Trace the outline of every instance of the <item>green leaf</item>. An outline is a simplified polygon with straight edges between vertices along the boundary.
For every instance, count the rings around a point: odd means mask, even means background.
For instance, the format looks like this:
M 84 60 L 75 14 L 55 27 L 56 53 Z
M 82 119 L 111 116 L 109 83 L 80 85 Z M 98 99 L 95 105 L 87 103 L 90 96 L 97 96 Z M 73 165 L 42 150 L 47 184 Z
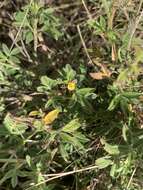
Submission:
M 120 100 L 120 106 L 124 114 L 126 114 L 130 111 L 129 110 L 128 108 L 129 102 L 128 98 L 122 96 Z
M 127 97 L 125 98 L 137 98 L 142 95 L 143 95 L 143 93 L 137 92 L 125 92 L 120 95 Z
M 63 144 L 60 144 L 60 152 L 63 159 L 67 162 L 68 162 L 68 158 L 69 158 L 67 151 L 66 152 L 65 148 Z
M 10 56 L 10 61 L 12 61 L 12 62 L 17 64 L 20 63 L 20 59 L 18 57 L 14 56 Z
M 19 122 L 15 121 L 11 118 L 10 114 L 7 114 L 5 118 L 3 123 L 6 128 L 9 132 L 11 134 L 20 135 L 24 133 L 27 128 L 27 125 L 24 123 Z
M 20 53 L 20 49 L 16 48 L 13 48 L 11 52 L 11 56 L 12 54 L 13 56 L 19 54 Z
M 14 14 L 15 22 L 13 24 L 19 27 L 21 26 L 21 22 L 22 23 L 22 27 L 30 26 L 29 25 L 29 23 L 27 18 L 25 18 L 26 10 L 25 12 L 23 11 L 18 11 L 20 12 L 16 12 L 15 16 Z M 24 22 L 23 23 L 23 21 L 24 21 Z
M 86 137 L 86 136 L 80 132 L 76 132 L 75 134 L 74 132 L 74 137 L 80 140 L 81 143 L 86 143 L 90 140 L 87 138 Z
M 117 95 L 114 97 L 109 105 L 108 110 L 111 111 L 115 109 L 119 103 L 120 102 L 120 98 L 121 98 L 120 94 L 118 95 Z
M 76 75 L 76 71 L 72 69 L 72 68 L 68 63 L 63 70 L 63 72 L 59 72 L 62 77 L 65 78 L 66 78 L 67 81 L 71 81 L 75 79 Z
M 79 129 L 81 125 L 78 120 L 79 119 L 75 119 L 71 121 L 66 125 L 62 128 L 62 130 L 63 132 L 72 133 L 78 129 L 78 127 Z
M 113 155 L 118 155 L 120 153 L 119 148 L 117 145 L 111 145 L 107 143 L 105 143 L 104 150 L 110 154 Z
M 13 175 L 13 169 L 10 170 L 5 174 L 3 178 L 0 179 L 0 186 L 8 179 L 12 177 Z
M 18 170 L 17 173 L 18 176 L 21 177 L 25 177 L 33 175 L 33 173 L 29 171 L 27 171 L 21 170 L 23 171 Z
M 45 187 L 44 186 L 42 190 L 55 190 L 56 184 L 50 184 Z
M 95 161 L 95 164 L 99 167 L 97 168 L 101 169 L 105 168 L 111 165 L 113 164 L 111 163 L 113 163 L 111 159 L 108 158 L 110 157 L 102 157 L 98 159 Z
M 75 138 L 75 137 L 63 132 L 60 134 L 60 135 L 63 141 L 64 142 L 72 144 L 73 146 L 79 148 L 80 149 L 84 149 L 83 145 L 81 144 L 79 139 Z
M 25 33 L 25 36 L 26 44 L 28 44 L 33 41 L 34 37 L 33 38 L 33 33 L 31 31 L 27 31 L 29 32 Z
M 37 130 L 38 131 L 44 130 L 43 129 L 43 123 L 39 120 L 35 120 L 33 126 L 34 124 L 34 126 Z
M 81 96 L 86 96 L 84 97 L 91 95 L 91 93 L 92 93 L 96 90 L 93 88 L 81 88 L 83 89 L 78 89 L 76 92 L 77 94 Z
M 49 78 L 46 76 L 42 76 L 41 79 L 41 83 L 45 86 L 46 86 L 47 89 L 50 90 L 57 85 L 57 81 Z
M 107 152 L 112 155 L 118 155 L 120 153 L 119 148 L 117 145 L 111 145 L 106 142 L 105 139 L 101 138 L 100 140 L 102 145 L 104 145 L 104 150 Z
M 113 179 L 115 176 L 116 171 L 117 169 L 116 170 L 117 166 L 118 165 L 114 164 L 111 166 L 110 175 Z
M 100 16 L 100 20 L 99 23 L 100 21 L 100 26 L 101 26 L 103 31 L 107 30 L 106 29 L 106 21 L 104 17 L 102 16 Z
M 6 61 L 7 60 L 7 56 L 5 55 L 3 54 L 5 53 L 0 52 L 0 60 L 2 61 Z
M 123 85 L 125 84 L 128 79 L 128 77 L 129 69 L 127 68 L 122 71 L 120 73 L 118 77 L 116 82 L 118 86 Z
M 9 56 L 10 55 L 10 51 L 6 44 L 2 44 L 2 48 L 4 53 L 5 53 L 6 56 Z
M 53 142 L 57 135 L 57 131 L 54 131 L 54 130 L 50 132 L 50 134 L 49 143 Z
M 45 107 L 46 109 L 50 107 L 52 105 L 54 105 L 54 98 L 51 98 L 46 102 Z
M 13 188 L 15 188 L 17 186 L 18 182 L 17 171 L 14 171 L 11 179 L 11 183 Z

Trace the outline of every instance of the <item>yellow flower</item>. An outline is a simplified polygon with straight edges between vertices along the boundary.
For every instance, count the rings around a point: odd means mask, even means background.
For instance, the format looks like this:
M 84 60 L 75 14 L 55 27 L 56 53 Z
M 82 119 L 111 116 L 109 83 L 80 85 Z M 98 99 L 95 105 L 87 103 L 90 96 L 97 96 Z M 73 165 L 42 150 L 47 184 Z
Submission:
M 76 83 L 73 81 L 72 81 L 68 83 L 67 87 L 69 91 L 74 91 L 76 87 Z
M 50 112 L 46 115 L 45 116 L 43 119 L 44 123 L 47 125 L 53 123 L 54 120 L 58 117 L 60 110 L 58 109 L 56 109 Z

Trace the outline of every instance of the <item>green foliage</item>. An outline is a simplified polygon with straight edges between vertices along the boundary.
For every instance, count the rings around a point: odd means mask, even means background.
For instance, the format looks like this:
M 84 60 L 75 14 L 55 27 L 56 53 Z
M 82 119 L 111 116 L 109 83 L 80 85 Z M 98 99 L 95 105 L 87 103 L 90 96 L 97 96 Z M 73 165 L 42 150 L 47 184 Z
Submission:
M 102 169 L 107 167 L 111 165 L 112 165 L 112 160 L 108 159 L 111 157 L 107 158 L 109 157 L 103 157 L 96 160 L 96 164 L 100 170 L 101 169 Z
M 40 32 L 44 32 L 51 37 L 56 39 L 56 40 L 61 36 L 61 32 L 58 30 L 60 26 L 59 19 L 53 15 L 54 10 L 51 8 L 45 9 L 38 3 L 34 2 L 30 5 L 28 5 L 23 8 L 22 11 L 19 11 L 15 13 L 15 19 L 14 26 L 19 27 L 21 27 L 22 25 L 23 31 L 22 29 L 23 33 L 21 34 L 24 41 L 25 39 L 26 43 L 27 44 L 28 44 L 34 40 L 36 40 L 35 37 L 36 37 L 37 39 L 40 34 Z M 40 29 L 38 29 L 38 27 L 40 24 Z
M 4 125 L 11 135 L 13 134 L 18 135 L 22 135 L 25 131 L 27 128 L 27 126 L 23 123 L 21 123 L 14 121 L 13 120 L 10 116 L 11 115 L 7 114 L 4 120 Z
M 92 0 L 75 2 L 67 1 L 59 6 L 57 2 L 45 5 L 37 1 L 32 1 L 13 12 L 10 20 L 1 26 L 3 32 L 9 27 L 9 33 L 5 32 L 5 42 L 0 38 L 0 150 L 0 189 L 11 190 L 24 190 L 28 189 L 35 190 L 78 190 L 82 189 L 115 190 L 143 190 L 142 180 L 143 146 L 143 118 L 142 63 L 143 55 L 142 51 L 141 26 L 140 21 L 135 19 L 141 11 L 142 1 L 137 9 L 135 1 L 126 2 L 103 0 Z M 95 75 L 100 77 L 91 77 Z

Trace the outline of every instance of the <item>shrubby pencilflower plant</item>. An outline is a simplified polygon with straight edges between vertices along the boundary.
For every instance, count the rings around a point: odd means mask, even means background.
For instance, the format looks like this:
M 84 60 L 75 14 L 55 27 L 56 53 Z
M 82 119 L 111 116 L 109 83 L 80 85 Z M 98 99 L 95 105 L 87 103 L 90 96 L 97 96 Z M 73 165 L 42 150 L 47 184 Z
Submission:
M 141 25 L 143 1 L 138 4 L 134 0 L 130 1 L 110 0 L 84 0 L 75 2 L 74 0 L 58 1 L 45 1 L 46 5 L 41 4 L 39 0 L 24 1 L 25 6 L 18 8 L 15 1 L 5 1 L 0 6 L 6 13 L 4 17 L 4 23 L 1 23 L 0 40 L 0 190 L 73 190 L 93 189 L 102 190 L 143 190 L 142 179 L 143 145 L 143 122 L 142 63 L 143 59 Z

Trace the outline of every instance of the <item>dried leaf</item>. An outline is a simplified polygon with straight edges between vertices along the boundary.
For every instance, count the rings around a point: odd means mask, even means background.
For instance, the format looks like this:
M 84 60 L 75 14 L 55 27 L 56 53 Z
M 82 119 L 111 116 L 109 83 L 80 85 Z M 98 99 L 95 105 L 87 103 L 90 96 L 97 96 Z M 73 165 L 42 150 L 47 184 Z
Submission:
M 97 72 L 93 73 L 89 73 L 92 78 L 98 80 L 103 80 L 101 79 L 105 78 L 104 73 L 100 72 L 95 73 Z
M 112 73 L 111 72 L 106 66 L 107 65 L 101 64 L 100 67 L 101 65 L 101 69 L 104 74 L 106 77 L 110 77 Z
M 112 74 L 110 70 L 103 64 L 98 63 L 98 67 L 99 65 L 101 69 L 101 71 L 92 73 L 89 73 L 92 78 L 97 80 L 101 80 L 105 78 L 109 78 L 111 75 Z

